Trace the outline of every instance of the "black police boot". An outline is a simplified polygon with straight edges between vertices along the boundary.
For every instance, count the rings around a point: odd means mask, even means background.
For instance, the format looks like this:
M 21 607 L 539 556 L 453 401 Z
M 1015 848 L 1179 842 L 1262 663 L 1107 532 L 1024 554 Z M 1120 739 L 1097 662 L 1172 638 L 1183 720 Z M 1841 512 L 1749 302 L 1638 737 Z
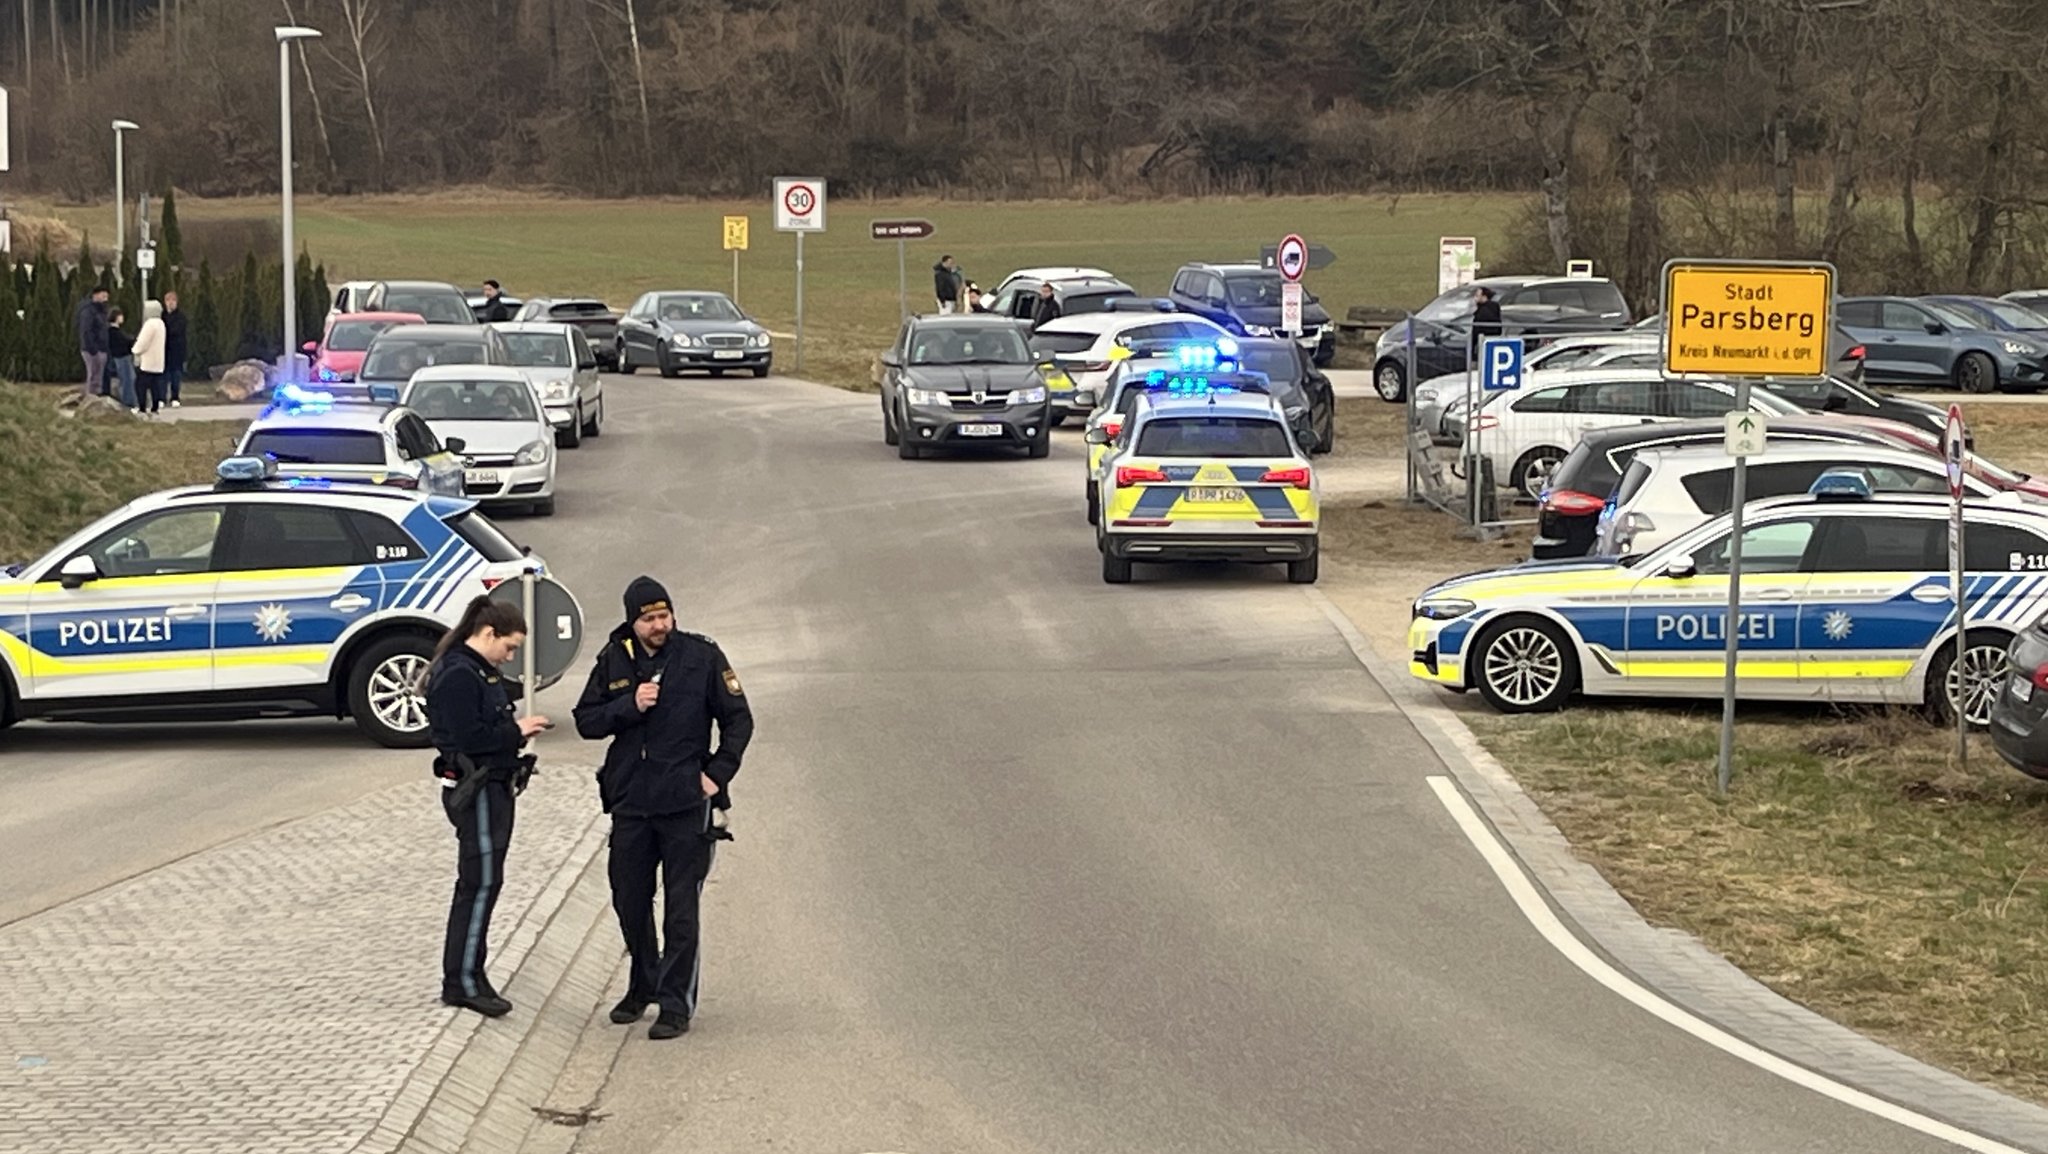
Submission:
M 512 1003 L 494 992 L 482 992 L 477 995 L 443 994 L 442 998 L 443 1004 L 469 1009 L 488 1018 L 502 1017 L 513 1009 Z
M 667 1012 L 662 1012 L 648 1031 L 648 1037 L 653 1040 L 666 1040 L 676 1038 L 690 1029 L 690 1019 L 683 1014 Z
M 650 1003 L 629 995 L 621 1000 L 608 1012 L 612 1023 L 622 1025 L 630 1024 L 639 1020 Z

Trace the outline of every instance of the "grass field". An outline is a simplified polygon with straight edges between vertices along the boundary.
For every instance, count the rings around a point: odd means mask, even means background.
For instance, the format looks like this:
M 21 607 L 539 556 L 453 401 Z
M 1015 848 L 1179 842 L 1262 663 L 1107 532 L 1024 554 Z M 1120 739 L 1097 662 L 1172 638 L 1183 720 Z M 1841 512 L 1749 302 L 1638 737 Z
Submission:
M 1335 316 L 1359 303 L 1419 305 L 1435 294 L 1437 241 L 1442 235 L 1474 235 L 1482 257 L 1499 249 L 1505 224 L 1520 201 L 1512 196 L 1437 195 L 1433 196 L 1176 200 L 1139 203 L 1085 202 L 839 201 L 828 203 L 827 232 L 805 237 L 805 376 L 839 385 L 864 386 L 872 357 L 893 335 L 898 317 L 897 245 L 868 239 L 869 220 L 912 217 L 932 220 L 937 235 L 907 247 L 910 308 L 930 308 L 930 266 L 948 252 L 987 290 L 1016 267 L 1077 264 L 1107 268 L 1146 293 L 1164 294 L 1174 271 L 1186 261 L 1250 259 L 1292 230 L 1337 253 L 1336 263 L 1309 276 L 1310 287 Z M 415 277 L 445 279 L 468 287 L 494 276 L 514 295 L 595 294 L 622 308 L 648 289 L 695 287 L 731 290 L 732 260 L 721 248 L 723 215 L 749 216 L 752 247 L 741 256 L 739 300 L 775 331 L 792 332 L 795 319 L 795 239 L 775 231 L 765 192 L 758 202 L 594 201 L 494 194 L 298 199 L 297 235 L 327 269 L 330 280 Z M 179 200 L 181 220 L 276 216 L 275 200 Z M 101 237 L 111 229 L 110 207 L 33 205 L 27 209 L 60 217 Z M 779 368 L 794 371 L 794 347 L 785 340 L 776 348 Z

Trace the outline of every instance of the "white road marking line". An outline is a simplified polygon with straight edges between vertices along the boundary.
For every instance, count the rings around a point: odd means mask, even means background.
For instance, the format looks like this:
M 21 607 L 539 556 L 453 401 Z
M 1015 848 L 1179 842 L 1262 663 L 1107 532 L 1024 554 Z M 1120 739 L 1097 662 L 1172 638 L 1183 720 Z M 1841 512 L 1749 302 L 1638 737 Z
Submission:
M 1856 1089 L 1774 1055 L 1670 1003 L 1604 961 L 1565 927 L 1478 812 L 1448 777 L 1433 775 L 1426 780 L 1527 920 L 1557 952 L 1607 989 L 1670 1025 L 1730 1055 L 1799 1086 L 1891 1122 L 1979 1154 L 2028 1154 L 2024 1150 L 1966 1131 Z

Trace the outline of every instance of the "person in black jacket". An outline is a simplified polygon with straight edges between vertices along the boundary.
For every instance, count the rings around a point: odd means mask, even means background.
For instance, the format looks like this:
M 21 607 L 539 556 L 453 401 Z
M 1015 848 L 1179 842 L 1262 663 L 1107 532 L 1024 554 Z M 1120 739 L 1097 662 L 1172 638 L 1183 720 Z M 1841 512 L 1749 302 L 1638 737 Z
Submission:
M 113 307 L 109 315 L 109 358 L 107 364 L 107 375 L 119 385 L 119 397 L 125 407 L 139 412 L 137 402 L 135 368 L 132 354 L 134 338 L 122 328 L 126 316 L 120 308 Z
M 1031 328 L 1034 332 L 1044 325 L 1061 317 L 1062 308 L 1055 294 L 1055 289 L 1050 282 L 1041 284 L 1033 307 Z
M 444 942 L 442 1002 L 495 1018 L 513 1009 L 485 976 L 489 922 L 500 890 L 514 819 L 514 799 L 522 784 L 521 748 L 531 737 L 552 724 L 543 716 L 516 717 L 514 707 L 520 688 L 504 679 L 498 669 L 516 654 L 528 630 L 519 610 L 481 595 L 470 602 L 457 625 L 442 638 L 428 676 L 425 701 L 444 810 L 459 839 L 458 876 L 452 897 Z
M 612 739 L 597 777 L 602 807 L 612 818 L 608 869 L 614 907 L 631 960 L 628 991 L 609 1014 L 621 1026 L 639 1020 L 651 1003 L 660 1010 L 647 1036 L 660 1041 L 686 1033 L 697 1008 L 699 977 L 699 903 L 717 840 L 728 835 L 712 823 L 712 810 L 730 807 L 728 791 L 753 732 L 753 717 L 736 673 L 718 645 L 706 636 L 675 630 L 672 603 L 665 588 L 644 575 L 627 586 L 624 623 L 611 634 L 573 711 L 578 731 L 585 739 Z M 663 885 L 664 913 L 658 941 L 653 915 L 657 868 Z M 718 745 L 711 747 L 712 722 L 718 726 Z
M 108 394 L 106 372 L 109 353 L 108 290 L 103 286 L 95 286 L 79 304 L 74 314 L 74 324 L 86 377 L 82 392 L 86 396 Z
M 952 314 L 959 310 L 961 294 L 966 279 L 949 253 L 943 256 L 939 262 L 933 266 L 935 298 L 940 314 Z
M 188 316 L 180 309 L 178 293 L 173 289 L 163 293 L 164 363 L 160 384 L 171 408 L 181 407 L 181 390 L 182 376 L 189 353 Z
M 513 316 L 513 311 L 503 298 L 500 283 L 493 279 L 483 281 L 485 303 L 478 313 L 478 320 L 482 323 L 509 322 Z
M 1471 344 L 1472 355 L 1476 356 L 1480 345 L 1486 338 L 1501 335 L 1503 326 L 1501 307 L 1493 288 L 1482 286 L 1477 291 L 1477 302 L 1473 316 Z

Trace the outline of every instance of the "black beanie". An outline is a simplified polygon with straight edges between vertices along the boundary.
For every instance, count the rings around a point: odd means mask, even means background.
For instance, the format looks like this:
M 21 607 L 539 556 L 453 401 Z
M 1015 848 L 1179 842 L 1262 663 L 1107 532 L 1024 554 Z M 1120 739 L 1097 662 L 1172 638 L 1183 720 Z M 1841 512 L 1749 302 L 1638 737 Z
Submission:
M 666 589 L 661 583 L 650 577 L 643 575 L 633 580 L 626 589 L 623 600 L 626 619 L 629 623 L 637 620 L 645 614 L 665 609 L 673 612 L 673 607 Z

